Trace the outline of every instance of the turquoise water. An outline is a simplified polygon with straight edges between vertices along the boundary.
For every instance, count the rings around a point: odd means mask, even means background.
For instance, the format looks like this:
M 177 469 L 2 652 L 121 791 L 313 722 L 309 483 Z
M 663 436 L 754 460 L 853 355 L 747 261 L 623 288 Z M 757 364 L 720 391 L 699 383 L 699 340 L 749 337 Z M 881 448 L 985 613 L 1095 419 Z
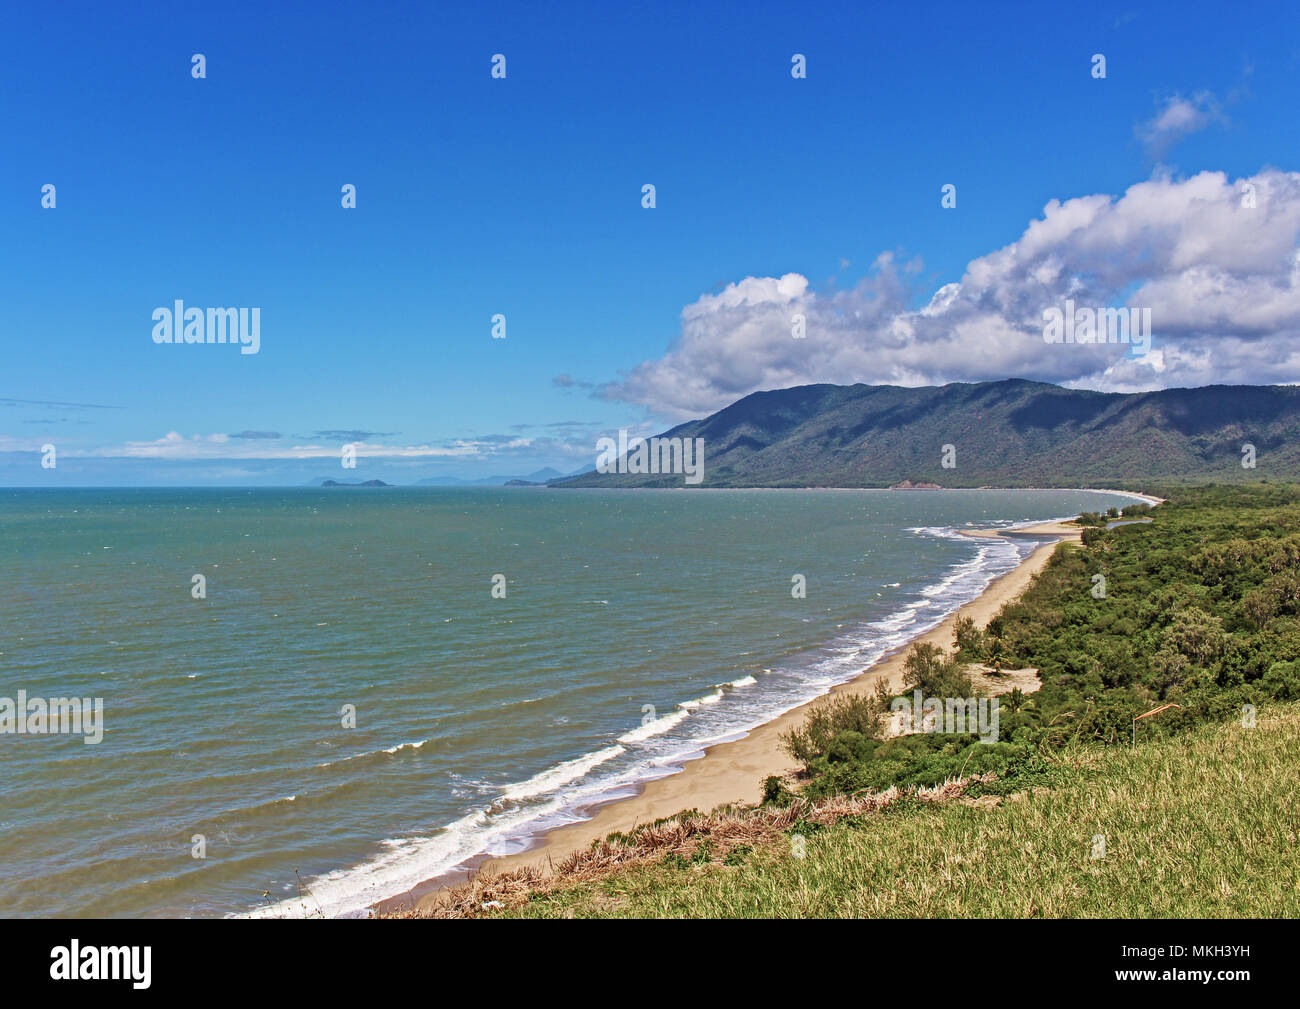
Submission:
M 0 915 L 202 915 L 303 913 L 295 869 L 310 886 L 309 913 L 352 914 L 479 855 L 517 850 L 536 832 L 580 817 L 594 804 L 677 769 L 708 743 L 733 737 L 848 678 L 969 599 L 1030 549 L 1031 543 L 963 538 L 955 529 L 1041 520 L 1132 502 L 1118 495 L 1076 491 L 648 491 L 396 488 L 379 490 L 0 490 L 0 697 L 102 697 L 105 735 L 95 746 L 74 735 L 0 735 Z M 206 577 L 207 599 L 191 598 L 193 575 Z M 807 599 L 790 596 L 795 573 L 807 579 Z M 492 598 L 495 574 L 505 575 L 506 598 Z M 342 725 L 345 705 L 355 706 L 355 728 Z

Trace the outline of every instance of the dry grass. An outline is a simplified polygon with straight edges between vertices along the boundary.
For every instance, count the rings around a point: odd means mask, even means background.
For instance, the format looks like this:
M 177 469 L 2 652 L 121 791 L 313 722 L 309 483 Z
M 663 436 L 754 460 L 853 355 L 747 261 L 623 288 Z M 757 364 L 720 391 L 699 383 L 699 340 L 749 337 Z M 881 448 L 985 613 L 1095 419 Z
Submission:
M 775 842 L 783 833 L 804 824 L 827 828 L 844 819 L 875 813 L 904 798 L 923 803 L 935 803 L 961 798 L 970 786 L 989 782 L 996 776 L 989 774 L 945 782 L 933 788 L 895 789 L 853 797 L 837 796 L 810 802 L 799 798 L 787 807 L 725 807 L 708 814 L 688 813 L 636 829 L 632 834 L 615 837 L 569 855 L 549 871 L 530 866 L 497 874 L 481 872 L 466 884 L 443 892 L 435 906 L 391 913 L 384 917 L 468 918 L 524 906 L 541 896 L 580 884 L 591 884 L 634 865 L 677 857 L 677 864 L 725 860 L 733 851 L 750 849 Z

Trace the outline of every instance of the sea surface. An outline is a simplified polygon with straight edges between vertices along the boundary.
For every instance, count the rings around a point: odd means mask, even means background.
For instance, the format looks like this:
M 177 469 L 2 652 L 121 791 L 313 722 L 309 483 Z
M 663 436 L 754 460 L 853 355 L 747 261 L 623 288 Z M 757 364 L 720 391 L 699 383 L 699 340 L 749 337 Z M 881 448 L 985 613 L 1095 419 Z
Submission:
M 847 679 L 970 599 L 1032 549 L 1033 541 L 964 538 L 957 530 L 1045 520 L 1133 502 L 1122 495 L 1084 491 L 620 490 L 338 488 L 330 489 L 0 490 L 0 696 L 103 698 L 105 733 L 97 745 L 75 735 L 0 734 L 0 916 L 106 916 L 351 915 L 481 855 L 515 852 L 540 831 L 581 818 L 593 805 L 681 767 L 710 743 L 732 738 Z M 791 597 L 796 574 L 806 578 L 806 598 Z M 206 598 L 194 599 L 194 575 L 206 578 Z M 493 596 L 494 575 L 504 575 L 505 598 Z

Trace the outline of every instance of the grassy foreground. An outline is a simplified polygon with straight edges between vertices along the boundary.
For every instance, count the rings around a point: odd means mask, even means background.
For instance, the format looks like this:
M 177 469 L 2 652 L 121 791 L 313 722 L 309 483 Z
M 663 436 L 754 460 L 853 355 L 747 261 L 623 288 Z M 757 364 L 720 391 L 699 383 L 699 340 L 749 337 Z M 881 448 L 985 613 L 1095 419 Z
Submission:
M 1233 723 L 1202 726 L 1178 737 L 1126 747 L 1067 749 L 1044 779 L 1055 782 L 1010 795 L 923 803 L 903 799 L 877 811 L 842 818 L 826 827 L 805 820 L 752 845 L 712 851 L 704 834 L 651 861 L 622 865 L 576 884 L 530 893 L 519 906 L 487 907 L 480 913 L 496 917 L 971 917 L 1256 917 L 1300 915 L 1300 863 L 1294 858 L 1300 827 L 1300 703 L 1261 708 L 1254 729 Z

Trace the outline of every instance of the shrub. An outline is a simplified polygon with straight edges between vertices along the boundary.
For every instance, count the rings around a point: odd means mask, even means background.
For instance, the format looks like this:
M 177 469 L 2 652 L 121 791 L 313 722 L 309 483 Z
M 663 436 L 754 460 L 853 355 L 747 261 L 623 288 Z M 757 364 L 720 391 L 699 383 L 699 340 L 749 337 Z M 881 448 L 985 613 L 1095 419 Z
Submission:
M 828 747 L 826 754 L 829 763 L 850 761 L 860 759 L 871 752 L 871 740 L 859 732 L 848 730 L 836 735 Z
M 1300 660 L 1289 662 L 1279 662 L 1272 665 L 1260 681 L 1260 686 L 1276 699 L 1284 700 L 1300 699 Z
M 1086 547 L 1090 547 L 1102 542 L 1107 538 L 1107 530 L 1103 527 L 1084 527 L 1081 533 L 1081 542 Z
M 845 694 L 830 697 L 813 708 L 802 726 L 789 730 L 781 735 L 783 747 L 791 756 L 807 765 L 827 752 L 833 740 L 843 732 L 857 733 L 860 737 L 879 738 L 883 728 L 883 716 L 888 704 L 888 692 L 882 680 L 871 695 Z
M 764 779 L 762 803 L 784 807 L 790 805 L 796 797 L 787 787 L 783 779 L 776 775 L 770 775 Z
M 961 663 L 934 644 L 926 642 L 915 642 L 904 661 L 904 682 L 908 689 L 920 689 L 927 697 L 968 697 L 974 694 L 973 682 Z
M 959 616 L 955 623 L 954 630 L 954 644 L 957 650 L 957 657 L 960 662 L 968 662 L 978 660 L 983 657 L 986 645 L 986 633 L 978 627 L 973 619 L 967 616 Z

